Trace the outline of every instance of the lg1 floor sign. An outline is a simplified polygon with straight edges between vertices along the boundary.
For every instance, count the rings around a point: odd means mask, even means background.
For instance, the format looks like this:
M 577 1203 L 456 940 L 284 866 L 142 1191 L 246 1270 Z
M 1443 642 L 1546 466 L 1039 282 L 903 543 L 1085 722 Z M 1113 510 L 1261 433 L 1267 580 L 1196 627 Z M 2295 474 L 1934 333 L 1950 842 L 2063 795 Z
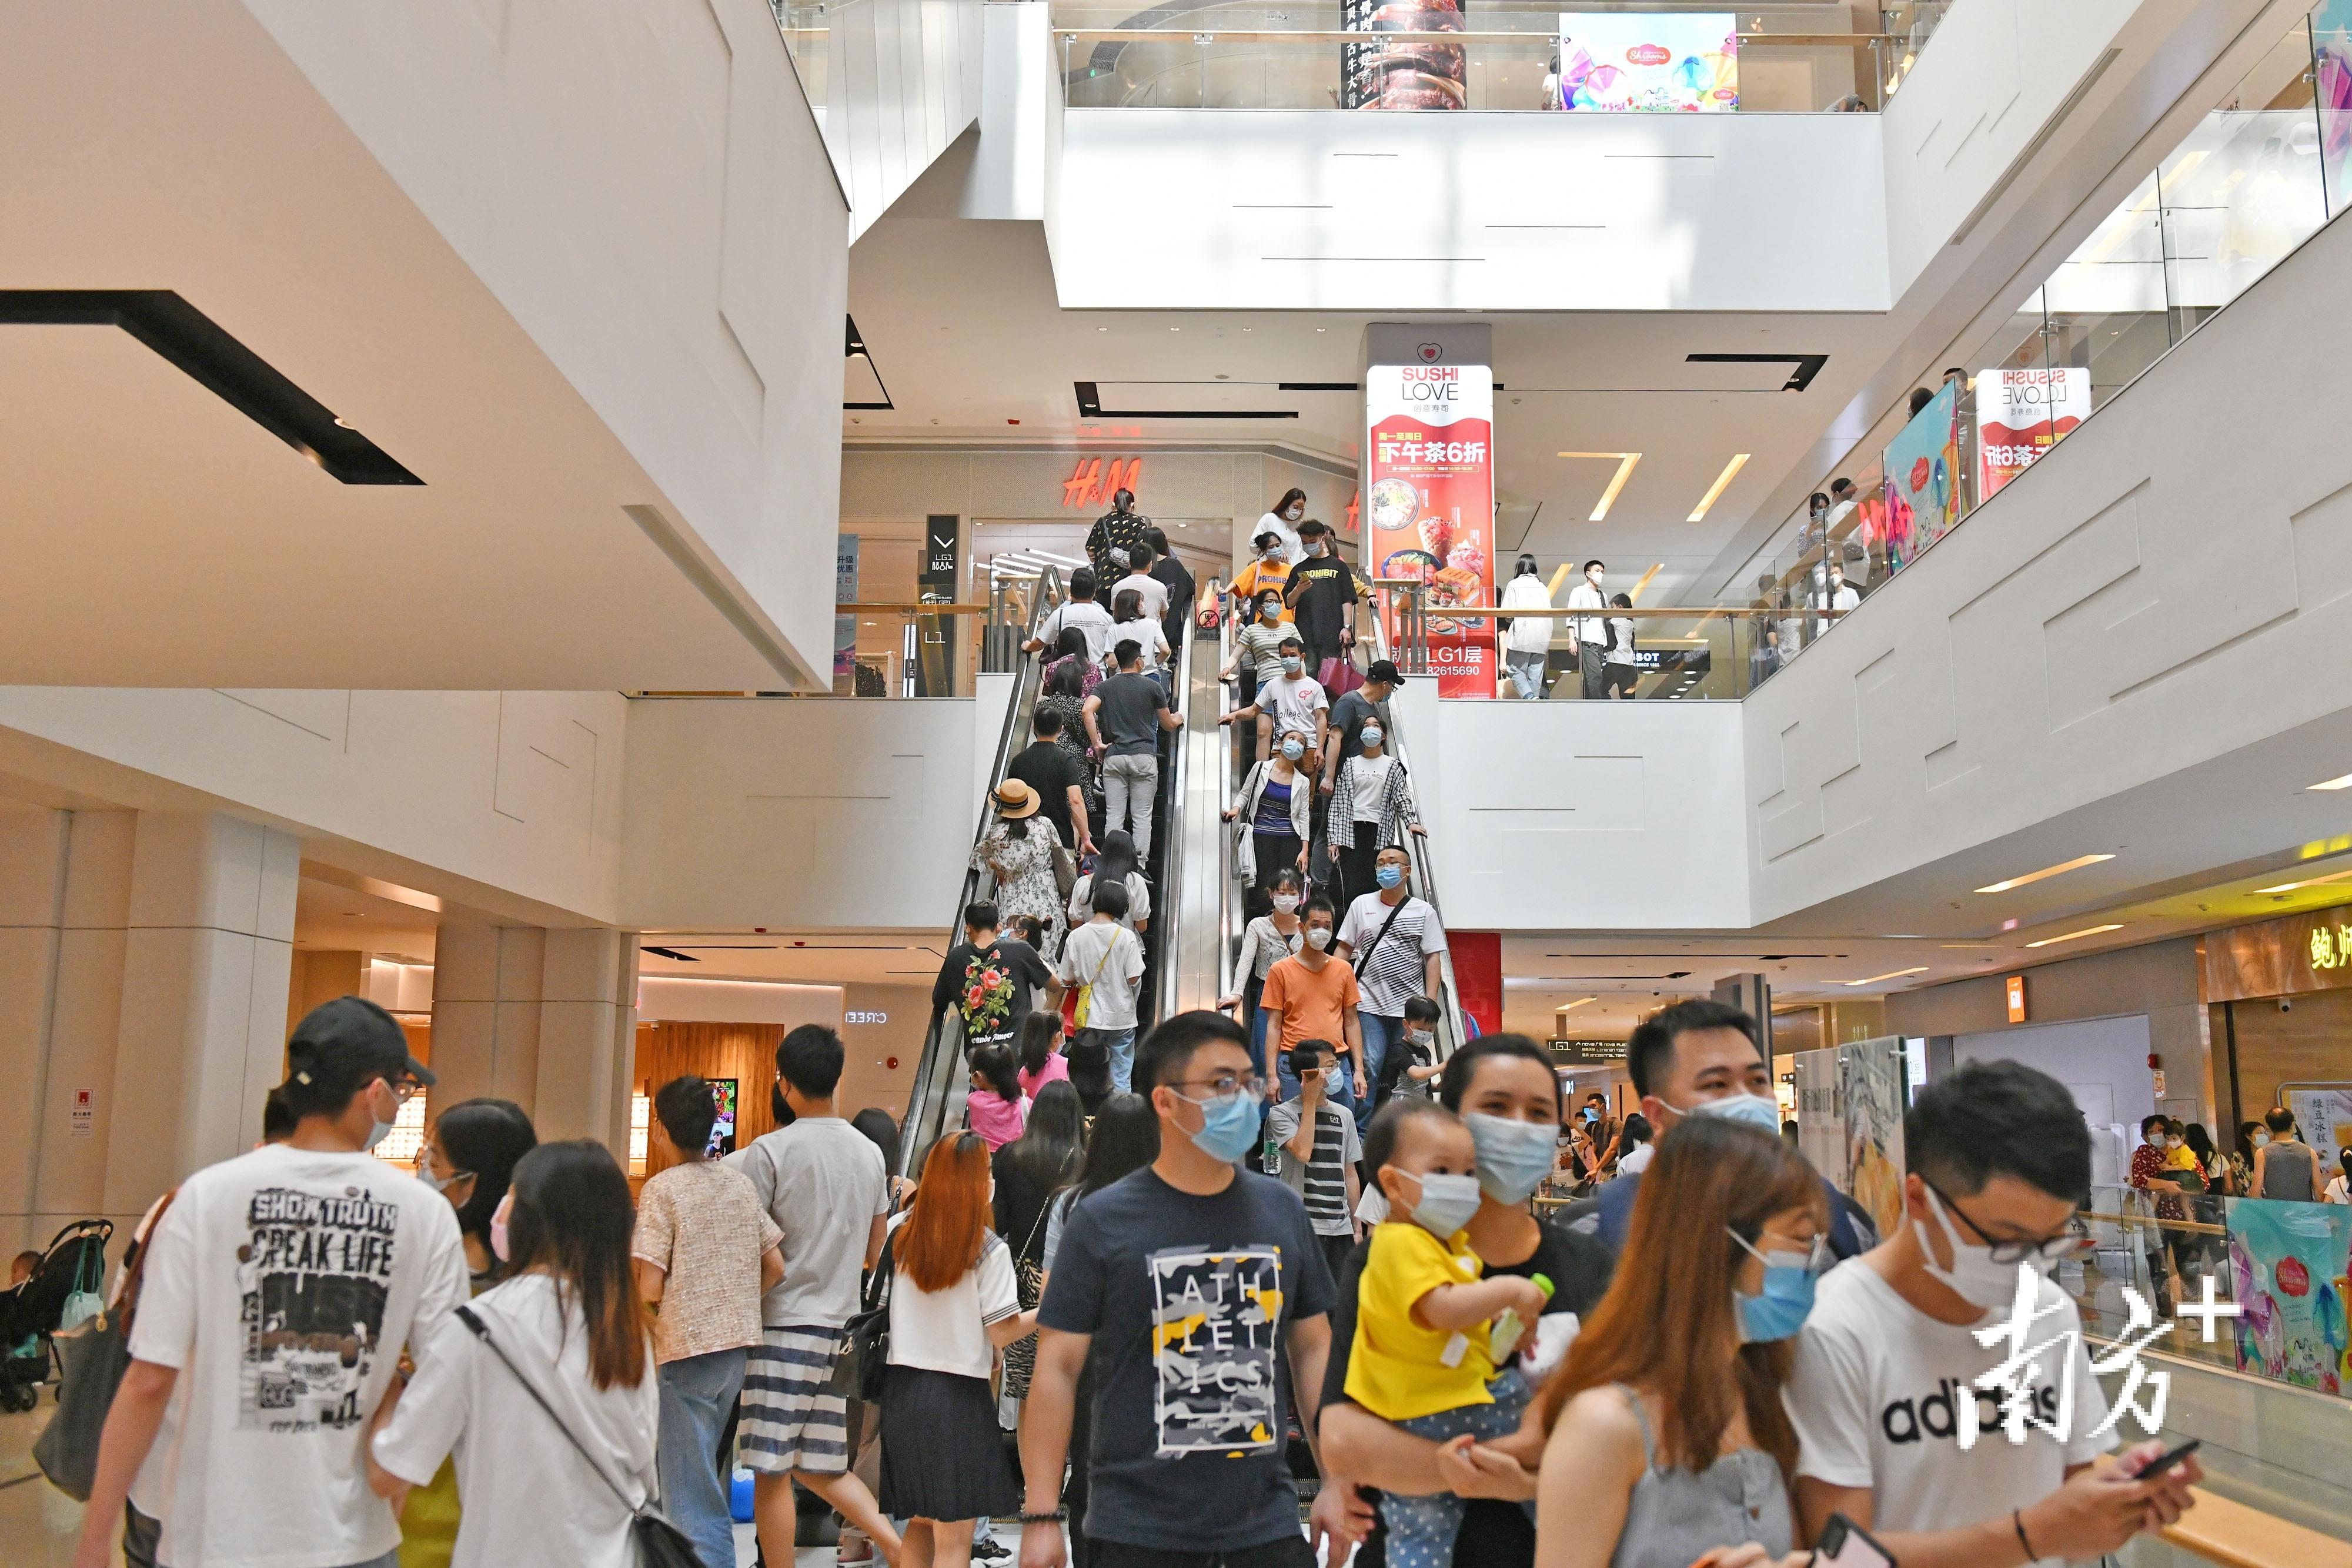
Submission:
M 1495 697 L 1496 672 L 1493 620 L 1457 620 L 1444 612 L 1452 605 L 1486 606 L 1494 602 L 1493 380 L 1490 366 L 1426 363 L 1370 365 L 1366 372 L 1368 559 L 1380 579 L 1419 578 L 1429 584 L 1428 653 L 1443 697 Z

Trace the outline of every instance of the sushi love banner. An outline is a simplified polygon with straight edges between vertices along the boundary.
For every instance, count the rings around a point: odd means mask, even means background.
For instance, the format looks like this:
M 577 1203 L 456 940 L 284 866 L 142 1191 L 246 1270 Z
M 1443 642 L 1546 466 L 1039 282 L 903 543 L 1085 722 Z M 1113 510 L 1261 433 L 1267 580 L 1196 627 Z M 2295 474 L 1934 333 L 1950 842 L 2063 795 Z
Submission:
M 1442 697 L 1494 697 L 1497 673 L 1493 620 L 1460 620 L 1444 613 L 1448 606 L 1494 603 L 1493 539 L 1494 523 L 1493 382 L 1487 365 L 1432 364 L 1370 366 L 1366 383 L 1367 423 L 1364 539 L 1370 575 L 1384 579 L 1412 578 L 1428 584 L 1428 652 Z M 1389 595 L 1391 641 L 1397 642 L 1396 596 Z

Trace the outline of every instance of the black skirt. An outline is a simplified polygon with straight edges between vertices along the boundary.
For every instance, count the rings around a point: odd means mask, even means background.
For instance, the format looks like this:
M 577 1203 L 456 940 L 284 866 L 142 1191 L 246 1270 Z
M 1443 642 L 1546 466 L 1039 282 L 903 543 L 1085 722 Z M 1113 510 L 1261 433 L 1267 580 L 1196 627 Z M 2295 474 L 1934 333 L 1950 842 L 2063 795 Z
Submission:
M 879 1507 L 889 1516 L 949 1521 L 1016 1515 L 1022 1507 L 1021 1492 L 999 1427 L 995 1403 L 988 1380 L 895 1364 L 889 1367 L 881 1400 Z

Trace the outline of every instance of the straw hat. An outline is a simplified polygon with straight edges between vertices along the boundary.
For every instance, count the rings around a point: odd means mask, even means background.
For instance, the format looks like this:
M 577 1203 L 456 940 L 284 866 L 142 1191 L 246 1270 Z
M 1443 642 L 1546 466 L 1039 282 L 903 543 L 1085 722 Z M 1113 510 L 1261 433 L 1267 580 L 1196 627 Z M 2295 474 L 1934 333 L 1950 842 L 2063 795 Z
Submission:
M 1005 820 L 1025 819 L 1036 813 L 1040 802 L 1036 792 L 1026 783 L 1018 779 L 1007 779 L 993 791 L 999 816 Z

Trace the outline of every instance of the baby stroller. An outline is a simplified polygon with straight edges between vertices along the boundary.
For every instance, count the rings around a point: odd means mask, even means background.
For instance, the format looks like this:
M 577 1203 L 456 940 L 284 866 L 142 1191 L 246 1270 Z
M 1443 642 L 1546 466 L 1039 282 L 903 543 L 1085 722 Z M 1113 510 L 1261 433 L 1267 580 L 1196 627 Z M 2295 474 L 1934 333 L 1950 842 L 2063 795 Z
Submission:
M 14 1414 L 32 1411 L 37 1405 L 39 1385 L 49 1380 L 54 1356 L 49 1337 L 65 1326 L 69 1305 L 81 1317 L 90 1303 L 102 1301 L 106 1247 L 114 1229 L 110 1220 L 81 1219 L 65 1226 L 46 1248 L 31 1277 L 11 1290 L 0 1291 L 0 1410 Z

